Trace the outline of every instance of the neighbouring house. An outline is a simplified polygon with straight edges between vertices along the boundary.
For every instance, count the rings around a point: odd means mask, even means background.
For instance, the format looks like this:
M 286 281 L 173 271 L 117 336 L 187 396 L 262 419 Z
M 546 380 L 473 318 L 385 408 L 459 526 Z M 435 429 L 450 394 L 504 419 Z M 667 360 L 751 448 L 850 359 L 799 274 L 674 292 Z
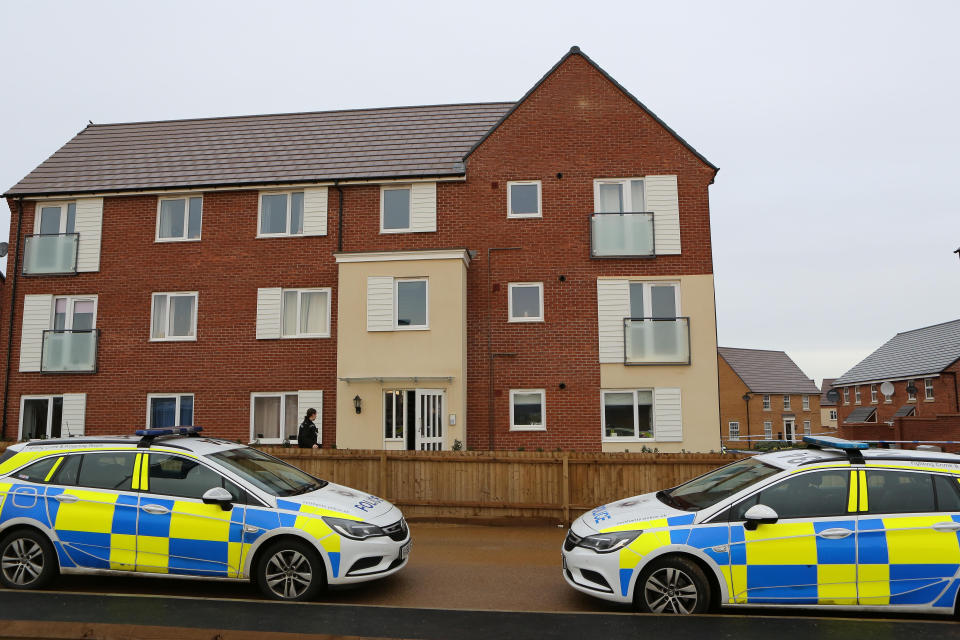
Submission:
M 832 383 L 841 396 L 838 401 L 839 429 L 842 436 L 851 439 L 888 441 L 909 448 L 926 441 L 960 441 L 960 399 L 957 376 L 960 371 L 960 319 L 897 334 Z M 942 448 L 958 451 L 957 445 L 948 443 Z
M 798 441 L 805 435 L 820 432 L 820 390 L 784 351 L 719 347 L 718 352 L 718 366 L 722 439 L 728 447 L 746 447 L 761 441 L 777 440 Z
M 308 407 L 317 408 L 322 446 L 371 449 L 524 449 L 705 451 L 719 449 L 715 311 L 708 192 L 718 170 L 575 46 L 518 101 L 89 125 L 5 194 L 12 216 L 11 239 L 21 238 L 25 250 L 10 254 L 16 299 L 3 302 L 11 335 L 9 400 L 4 406 L 2 436 L 8 439 L 129 432 L 138 427 L 199 424 L 214 436 L 276 444 L 294 435 Z
M 838 425 L 838 415 L 837 402 L 828 397 L 830 389 L 833 389 L 835 378 L 823 378 L 821 385 L 820 407 L 821 415 L 821 427 L 829 429 L 836 429 Z

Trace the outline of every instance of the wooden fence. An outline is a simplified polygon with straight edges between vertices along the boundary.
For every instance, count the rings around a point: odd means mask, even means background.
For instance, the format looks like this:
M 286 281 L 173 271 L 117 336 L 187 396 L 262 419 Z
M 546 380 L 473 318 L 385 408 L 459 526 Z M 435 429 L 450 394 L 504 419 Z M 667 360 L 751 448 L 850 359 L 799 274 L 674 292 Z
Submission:
M 732 455 L 686 453 L 668 454 L 513 452 L 443 452 L 344 450 L 307 450 L 277 447 L 261 447 L 267 452 L 303 469 L 312 475 L 386 498 L 403 509 L 405 516 L 414 519 L 500 519 L 546 520 L 565 523 L 596 506 L 638 494 L 671 487 L 740 458 Z

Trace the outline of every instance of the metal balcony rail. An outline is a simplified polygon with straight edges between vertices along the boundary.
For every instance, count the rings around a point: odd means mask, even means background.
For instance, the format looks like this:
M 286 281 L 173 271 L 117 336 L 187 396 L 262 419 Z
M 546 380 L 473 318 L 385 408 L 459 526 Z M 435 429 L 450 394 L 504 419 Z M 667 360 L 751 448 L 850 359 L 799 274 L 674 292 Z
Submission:
M 628 365 L 687 365 L 691 363 L 689 317 L 676 317 L 674 318 L 624 318 L 624 363 Z
M 40 234 L 27 236 L 24 250 L 23 275 L 54 275 L 75 274 L 77 270 L 77 262 L 79 239 L 79 233 L 67 233 L 65 234 Z
M 44 330 L 41 354 L 41 373 L 95 373 L 97 369 L 97 351 L 99 332 L 97 328 L 87 330 Z
M 623 213 L 591 213 L 591 256 L 596 258 L 615 257 L 649 257 L 655 255 L 654 223 L 654 212 L 625 212 Z

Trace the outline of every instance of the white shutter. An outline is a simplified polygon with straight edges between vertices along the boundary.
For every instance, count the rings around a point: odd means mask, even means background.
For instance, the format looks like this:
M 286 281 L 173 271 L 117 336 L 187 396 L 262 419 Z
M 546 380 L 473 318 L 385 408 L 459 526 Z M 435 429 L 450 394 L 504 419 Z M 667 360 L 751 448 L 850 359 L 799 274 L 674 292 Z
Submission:
M 76 201 L 75 231 L 79 234 L 79 240 L 77 266 L 77 272 L 99 272 L 103 209 L 103 198 L 83 198 Z
M 321 187 L 317 188 L 304 188 L 303 235 L 308 236 L 321 236 L 327 234 L 328 192 L 328 187 Z
M 598 279 L 597 284 L 599 351 L 599 363 L 623 363 L 625 358 L 624 349 L 624 326 L 623 319 L 630 316 L 629 282 L 625 280 Z
M 394 327 L 394 312 L 393 308 L 394 296 L 394 277 L 369 276 L 367 280 L 367 331 L 392 331 Z
M 411 230 L 417 232 L 436 232 L 437 197 L 436 192 L 436 183 L 432 182 L 411 184 Z
M 323 404 L 323 390 L 300 390 L 298 393 L 298 425 L 303 419 L 308 409 L 313 408 L 317 411 L 317 415 L 314 421 L 318 429 L 318 444 L 322 442 L 322 426 Z
M 281 310 L 282 288 L 259 288 L 257 293 L 256 339 L 277 339 L 281 337 Z
M 62 435 L 67 437 L 84 435 L 85 429 L 85 416 L 86 394 L 82 393 L 76 394 L 63 394 L 63 398 L 61 428 Z
M 683 440 L 682 427 L 681 394 L 681 388 L 655 388 L 654 393 L 654 437 L 655 441 L 672 442 L 679 442 Z
M 677 175 L 665 175 L 661 176 L 648 176 L 644 177 L 646 208 L 654 213 L 655 254 L 660 255 L 672 255 L 681 253 L 680 223 L 677 179 Z
M 24 307 L 22 321 L 20 356 L 20 372 L 37 372 L 41 370 L 41 360 L 43 331 L 51 328 L 51 317 L 53 301 L 53 295 L 42 294 L 38 295 L 26 295 L 24 299 Z

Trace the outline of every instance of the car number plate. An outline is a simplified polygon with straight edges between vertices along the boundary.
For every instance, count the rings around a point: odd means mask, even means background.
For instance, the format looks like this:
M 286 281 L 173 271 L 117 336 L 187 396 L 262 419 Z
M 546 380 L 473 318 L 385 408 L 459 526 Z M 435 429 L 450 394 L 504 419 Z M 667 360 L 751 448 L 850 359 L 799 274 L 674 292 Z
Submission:
M 400 552 L 400 559 L 402 560 L 407 558 L 411 550 L 412 546 L 412 540 L 401 547 Z

